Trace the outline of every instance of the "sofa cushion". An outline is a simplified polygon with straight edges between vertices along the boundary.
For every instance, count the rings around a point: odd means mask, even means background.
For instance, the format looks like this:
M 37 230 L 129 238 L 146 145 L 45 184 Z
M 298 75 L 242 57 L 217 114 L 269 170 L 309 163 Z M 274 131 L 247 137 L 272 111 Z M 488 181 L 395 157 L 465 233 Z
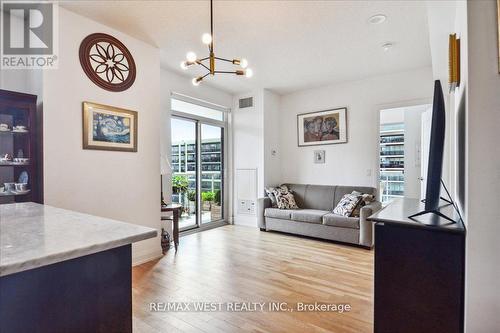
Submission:
M 294 193 L 294 198 L 298 207 L 302 208 L 306 207 L 304 205 L 304 199 L 307 185 L 299 184 L 282 184 L 287 186 L 290 191 Z
M 264 212 L 264 216 L 267 217 L 281 219 L 285 219 L 290 220 L 291 218 L 291 214 L 294 210 L 283 209 L 273 208 L 266 208 Z
M 332 213 L 328 213 L 322 217 L 323 221 L 323 224 L 330 226 L 340 227 L 345 228 L 359 229 L 359 218 L 355 217 L 347 217 L 340 215 L 339 215 Z
M 329 211 L 324 210 L 304 209 L 301 209 L 297 210 L 293 210 L 291 214 L 291 219 L 295 221 L 305 222 L 310 223 L 314 223 L 321 224 L 322 222 L 322 218 L 324 215 L 329 213 Z
M 335 186 L 313 185 L 307 185 L 304 200 L 304 204 L 303 208 L 332 211 L 334 206 L 333 207 L 335 192 Z

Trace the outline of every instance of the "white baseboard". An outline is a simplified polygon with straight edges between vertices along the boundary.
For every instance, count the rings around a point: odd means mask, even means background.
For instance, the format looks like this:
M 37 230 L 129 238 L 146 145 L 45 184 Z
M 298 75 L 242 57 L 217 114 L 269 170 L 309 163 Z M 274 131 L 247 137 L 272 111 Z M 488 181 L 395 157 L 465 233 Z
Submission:
M 161 252 L 161 250 L 157 251 L 156 251 L 153 253 L 146 254 L 134 256 L 133 254 L 132 259 L 132 266 L 136 266 L 147 262 L 149 261 L 158 259 L 162 257 L 163 255 Z
M 257 227 L 257 220 L 256 216 L 252 215 L 238 215 L 234 217 L 233 224 L 235 225 L 239 225 L 251 227 Z

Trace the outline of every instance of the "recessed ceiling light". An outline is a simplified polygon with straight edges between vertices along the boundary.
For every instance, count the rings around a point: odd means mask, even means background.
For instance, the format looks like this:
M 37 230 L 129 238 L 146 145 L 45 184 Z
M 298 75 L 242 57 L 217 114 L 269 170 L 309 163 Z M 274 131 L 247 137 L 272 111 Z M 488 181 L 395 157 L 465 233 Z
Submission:
M 382 46 L 383 50 L 386 52 L 390 50 L 393 46 L 393 43 L 389 42 L 385 43 Z
M 386 21 L 387 18 L 386 15 L 382 14 L 378 14 L 371 16 L 368 20 L 369 23 L 374 24 L 380 24 Z

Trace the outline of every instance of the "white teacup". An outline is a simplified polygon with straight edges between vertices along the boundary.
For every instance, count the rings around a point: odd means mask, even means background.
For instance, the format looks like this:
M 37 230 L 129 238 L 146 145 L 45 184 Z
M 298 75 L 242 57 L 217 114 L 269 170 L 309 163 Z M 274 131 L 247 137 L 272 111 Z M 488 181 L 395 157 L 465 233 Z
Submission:
M 15 190 L 18 191 L 26 191 L 28 188 L 28 184 L 24 183 L 15 183 Z
M 9 192 L 7 191 L 11 191 L 15 189 L 15 183 L 11 182 L 13 183 L 4 183 L 4 191 Z
M 9 128 L 7 124 L 2 123 L 1 125 L 0 123 L 0 130 L 7 130 Z

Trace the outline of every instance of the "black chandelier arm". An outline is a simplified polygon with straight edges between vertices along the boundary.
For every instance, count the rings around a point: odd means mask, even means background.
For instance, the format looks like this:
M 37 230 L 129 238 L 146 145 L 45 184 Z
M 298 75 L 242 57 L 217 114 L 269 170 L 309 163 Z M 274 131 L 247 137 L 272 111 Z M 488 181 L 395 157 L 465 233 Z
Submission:
M 197 63 L 200 65 L 209 71 L 210 71 L 210 68 L 204 64 L 200 62 Z
M 206 58 L 199 59 L 194 62 L 199 63 L 209 59 L 211 57 L 204 57 Z
M 210 71 L 209 73 L 207 73 L 200 78 L 203 79 L 209 75 L 210 75 Z
M 238 74 L 238 72 L 236 71 L 216 71 L 213 73 L 218 74 Z
M 226 58 L 215 57 L 215 59 L 227 62 L 229 62 L 233 63 L 233 60 L 225 59 Z

